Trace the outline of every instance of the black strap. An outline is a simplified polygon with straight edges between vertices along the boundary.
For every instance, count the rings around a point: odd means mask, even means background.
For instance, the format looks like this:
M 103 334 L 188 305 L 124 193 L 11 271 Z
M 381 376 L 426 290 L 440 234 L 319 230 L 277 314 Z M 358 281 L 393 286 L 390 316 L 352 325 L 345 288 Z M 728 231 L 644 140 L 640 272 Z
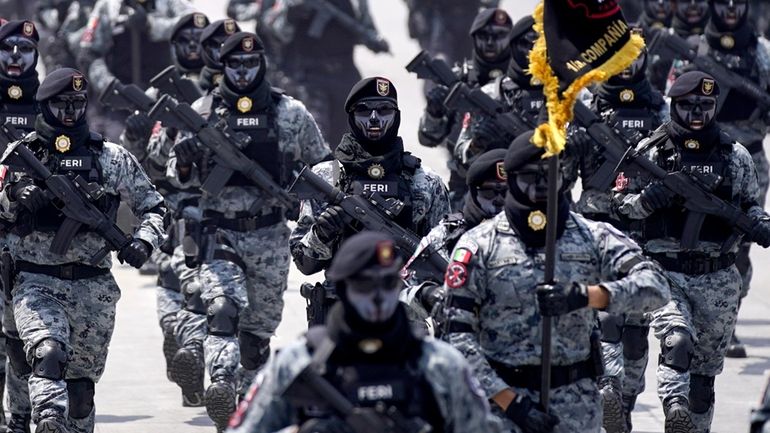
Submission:
M 232 252 L 227 250 L 218 249 L 213 252 L 213 260 L 224 260 L 233 263 L 242 269 L 243 272 L 245 273 L 247 269 L 245 262 L 236 254 Z
M 456 308 L 473 313 L 477 312 L 478 306 L 476 301 L 472 298 L 465 297 L 452 295 L 449 299 L 448 305 L 451 307 Z
M 670 255 L 663 253 L 654 254 L 649 254 L 650 258 L 655 259 L 665 270 L 691 275 L 698 275 L 712 273 L 731 266 L 735 263 L 736 257 L 733 253 L 724 254 L 717 257 L 711 257 L 693 253 L 675 253 Z
M 508 385 L 512 387 L 524 388 L 535 391 L 539 390 L 541 385 L 541 371 L 542 369 L 540 365 L 527 365 L 514 367 L 489 359 L 488 362 L 502 380 Z M 571 384 L 580 380 L 587 378 L 595 379 L 596 375 L 592 360 L 590 358 L 580 362 L 565 366 L 551 366 L 551 388 L 553 389 Z
M 236 212 L 235 218 L 226 218 L 222 213 L 211 211 L 206 211 L 203 216 L 210 220 L 216 227 L 228 230 L 241 232 L 252 231 L 264 227 L 275 225 L 283 221 L 284 215 L 282 211 L 275 209 L 270 213 L 265 215 L 255 216 L 250 215 L 246 212 Z
M 105 275 L 110 272 L 109 268 L 94 267 L 76 263 L 71 263 L 59 265 L 42 265 L 24 261 L 16 261 L 16 272 L 24 272 L 42 274 L 65 280 L 77 280 L 93 278 Z

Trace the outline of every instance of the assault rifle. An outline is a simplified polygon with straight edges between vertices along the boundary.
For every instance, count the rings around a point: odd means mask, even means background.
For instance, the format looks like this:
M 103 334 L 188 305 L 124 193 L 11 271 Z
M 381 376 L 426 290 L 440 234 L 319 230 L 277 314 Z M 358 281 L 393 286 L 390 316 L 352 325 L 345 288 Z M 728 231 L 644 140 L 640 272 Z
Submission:
M 347 195 L 339 189 L 332 186 L 306 166 L 300 172 L 289 190 L 303 200 L 308 199 L 325 200 L 331 205 L 337 205 L 341 207 L 349 220 L 358 221 L 365 229 L 389 234 L 395 240 L 396 244 L 405 256 L 411 255 L 418 248 L 421 238 L 412 232 L 400 226 L 392 220 L 403 210 L 403 204 L 399 201 L 388 202 L 378 194 L 370 191 L 365 191 L 360 195 Z M 432 275 L 438 275 L 441 281 L 448 265 L 447 261 L 434 249 L 427 249 L 418 259 L 413 262 L 413 268 L 427 271 Z
M 186 103 L 180 103 L 168 95 L 163 95 L 148 114 L 150 118 L 159 120 L 166 126 L 193 132 L 199 142 L 209 149 L 213 154 L 215 165 L 202 185 L 201 190 L 213 196 L 218 195 L 225 186 L 232 175 L 236 172 L 240 173 L 269 195 L 275 198 L 288 209 L 295 209 L 296 201 L 280 186 L 274 181 L 269 173 L 256 162 L 242 153 L 240 149 L 247 147 L 242 136 L 235 134 L 230 134 L 228 130 L 210 126 L 206 120 Z
M 304 0 L 303 7 L 309 8 L 314 12 L 314 16 L 307 33 L 311 37 L 316 39 L 320 38 L 329 22 L 335 21 L 359 38 L 361 42 L 374 52 L 377 53 L 383 52 L 390 53 L 389 44 L 375 30 L 364 25 L 356 19 L 328 1 L 326 0 Z
M 100 184 L 86 182 L 82 177 L 77 176 L 73 179 L 61 174 L 52 174 L 48 169 L 26 146 L 22 141 L 18 141 L 6 149 L 2 157 L 0 163 L 23 167 L 25 172 L 32 177 L 42 180 L 46 186 L 45 193 L 52 203 L 66 218 L 54 237 L 49 251 L 58 255 L 63 255 L 69 250 L 72 240 L 82 226 L 86 226 L 105 240 L 107 244 L 90 258 L 90 265 L 96 265 L 105 258 L 110 251 L 119 251 L 132 242 L 134 237 L 125 233 L 107 216 L 92 203 L 105 196 L 105 190 Z
M 283 396 L 296 406 L 305 407 L 309 406 L 329 409 L 337 415 L 355 433 L 429 433 L 434 429 L 421 418 L 406 419 L 395 407 L 388 407 L 384 405 L 378 405 L 372 408 L 363 408 L 355 407 L 352 403 L 317 372 L 312 363 L 299 374 L 284 392 Z
M 188 78 L 182 77 L 177 68 L 172 64 L 150 80 L 150 84 L 154 87 L 158 89 L 161 94 L 167 94 L 178 100 L 183 101 L 189 104 L 193 103 L 202 96 L 201 91 L 193 81 Z
M 102 92 L 99 97 L 99 101 L 104 105 L 109 107 L 117 111 L 124 110 L 122 111 L 149 113 L 156 101 L 143 92 L 141 88 L 134 84 L 125 84 L 115 77 Z
M 686 40 L 676 34 L 659 28 L 652 36 L 649 51 L 654 52 L 661 50 L 668 50 L 693 64 L 700 70 L 711 74 L 721 88 L 725 90 L 724 95 L 719 98 L 718 111 L 726 99 L 726 94 L 734 90 L 758 103 L 766 110 L 770 109 L 770 94 L 764 89 L 752 81 L 729 69 L 708 55 L 698 55 L 697 49 L 693 49 Z
M 497 128 L 503 130 L 511 136 L 516 137 L 535 128 L 535 126 L 531 125 L 509 111 L 500 103 L 482 91 L 481 88 L 471 88 L 465 83 L 459 81 L 454 84 L 445 100 L 444 105 L 451 110 L 462 112 L 473 112 L 481 114 L 491 119 Z
M 452 87 L 456 83 L 460 81 L 458 77 L 447 62 L 443 58 L 432 57 L 427 51 L 423 50 L 406 66 L 406 70 L 411 73 L 415 73 L 418 78 L 430 80 L 437 84 L 448 87 Z
M 5 123 L 7 124 L 0 125 L 0 154 L 4 153 L 8 145 L 23 138 L 23 133 L 17 129 L 13 125 Z
M 755 221 L 737 206 L 721 199 L 713 194 L 712 189 L 721 180 L 701 174 L 678 171 L 670 173 L 635 150 L 634 143 L 629 143 L 630 133 L 618 126 L 613 128 L 604 123 L 597 115 L 578 100 L 574 108 L 575 121 L 585 128 L 589 136 L 604 148 L 605 163 L 596 175 L 601 181 L 592 179 L 591 184 L 604 186 L 608 175 L 612 176 L 621 164 L 626 164 L 638 169 L 663 183 L 666 187 L 684 200 L 683 205 L 689 212 L 685 222 L 681 242 L 682 248 L 689 250 L 695 248 L 706 216 L 712 215 L 723 219 L 740 233 L 750 237 Z M 608 167 L 616 167 L 608 172 Z

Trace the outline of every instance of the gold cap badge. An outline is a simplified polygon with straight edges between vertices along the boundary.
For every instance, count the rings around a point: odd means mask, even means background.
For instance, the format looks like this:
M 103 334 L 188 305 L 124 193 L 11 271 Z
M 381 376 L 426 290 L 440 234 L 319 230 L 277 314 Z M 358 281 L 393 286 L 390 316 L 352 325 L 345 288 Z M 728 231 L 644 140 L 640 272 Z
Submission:
M 507 179 L 507 173 L 505 170 L 503 161 L 498 161 L 496 164 L 496 176 L 498 180 L 502 181 L 506 181 Z
M 254 47 L 254 39 L 250 37 L 247 37 L 242 40 L 241 44 L 243 51 L 248 52 L 249 52 L 253 51 Z
M 376 83 L 377 87 L 377 91 L 380 96 L 388 96 L 390 91 L 390 83 L 388 80 L 384 79 L 377 78 Z
M 373 164 L 368 168 L 367 173 L 372 179 L 382 179 L 385 175 L 385 171 L 383 166 L 379 164 Z
M 235 21 L 231 19 L 226 19 L 224 23 L 224 29 L 227 34 L 231 34 L 235 33 L 237 27 Z
M 65 135 L 59 135 L 55 140 L 54 144 L 57 151 L 64 153 L 70 150 L 71 145 L 71 141 L 69 137 Z
M 537 210 L 529 213 L 528 219 L 528 224 L 531 229 L 535 231 L 539 231 L 544 229 L 546 225 L 547 220 L 546 215 L 541 211 Z
M 200 13 L 195 13 L 193 17 L 193 23 L 195 27 L 200 28 L 204 28 L 206 25 L 206 16 Z
M 629 89 L 625 89 L 620 92 L 619 97 L 621 102 L 628 103 L 634 101 L 635 97 L 635 94 L 633 90 Z
M 82 75 L 73 75 L 72 82 L 72 84 L 73 90 L 78 91 L 78 92 L 83 90 L 84 84 L 84 79 Z
M 22 31 L 24 35 L 24 36 L 31 37 L 34 33 L 35 28 L 33 23 L 28 21 L 25 21 L 23 25 Z
M 22 91 L 21 87 L 14 85 L 9 87 L 7 92 L 9 97 L 12 99 L 16 100 L 20 99 L 23 95 L 23 91 Z
M 376 247 L 377 257 L 378 262 L 381 266 L 386 267 L 392 265 L 395 257 L 393 244 L 389 241 L 383 241 L 378 243 Z
M 705 78 L 702 81 L 702 91 L 704 95 L 710 95 L 713 93 L 715 85 L 715 81 L 713 79 Z
M 253 104 L 252 100 L 248 97 L 246 96 L 242 96 L 244 97 L 239 98 L 236 104 L 237 108 L 241 113 L 245 113 L 250 111 L 253 105 Z

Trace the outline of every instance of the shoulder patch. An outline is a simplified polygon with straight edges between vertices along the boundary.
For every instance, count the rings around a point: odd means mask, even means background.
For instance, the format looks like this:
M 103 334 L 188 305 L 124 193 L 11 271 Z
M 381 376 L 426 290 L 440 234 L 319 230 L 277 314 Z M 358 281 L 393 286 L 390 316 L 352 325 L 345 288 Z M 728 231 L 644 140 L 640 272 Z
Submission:
M 474 253 L 469 250 L 464 248 L 459 247 L 455 249 L 452 259 L 453 261 L 458 262 L 465 264 L 469 263 Z
M 460 288 L 466 283 L 468 275 L 467 269 L 464 263 L 454 261 L 448 267 L 446 271 L 445 278 L 445 282 L 448 287 L 454 289 Z
M 455 248 L 458 249 L 464 249 L 469 251 L 472 255 L 477 253 L 479 247 L 477 243 L 474 241 L 467 238 L 463 239 L 461 239 L 457 244 Z

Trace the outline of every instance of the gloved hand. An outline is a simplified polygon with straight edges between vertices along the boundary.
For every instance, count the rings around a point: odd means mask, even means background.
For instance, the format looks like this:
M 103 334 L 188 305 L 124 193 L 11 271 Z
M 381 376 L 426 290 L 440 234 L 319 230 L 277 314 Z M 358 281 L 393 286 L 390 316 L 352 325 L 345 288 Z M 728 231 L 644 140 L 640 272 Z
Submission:
M 485 117 L 473 124 L 471 132 L 472 133 L 474 145 L 481 150 L 484 151 L 490 150 L 496 148 L 508 148 L 510 144 L 515 137 L 509 135 L 495 124 L 492 119 Z
M 445 86 L 437 85 L 428 91 L 426 95 L 426 111 L 432 116 L 436 118 L 441 118 L 447 114 L 447 110 L 444 102 L 450 90 Z
M 142 31 L 146 29 L 148 21 L 148 16 L 146 10 L 141 6 L 138 5 L 129 12 L 126 23 L 127 27 L 134 29 L 138 31 Z
M 770 247 L 770 220 L 756 220 L 754 225 L 751 231 L 751 240 L 764 248 Z
M 188 167 L 197 162 L 201 159 L 203 153 L 195 138 L 190 137 L 182 140 L 173 147 L 177 158 L 177 166 Z
M 563 315 L 568 313 L 588 306 L 589 301 L 588 294 L 588 289 L 586 285 L 578 283 L 573 283 L 566 285 L 559 283 L 553 284 L 538 284 L 536 289 L 540 315 L 546 317 Z
M 125 138 L 130 141 L 143 143 L 146 144 L 152 134 L 153 128 L 155 124 L 145 113 L 136 113 L 129 116 L 126 120 Z
M 641 193 L 640 198 L 645 206 L 654 211 L 665 208 L 671 205 L 672 202 L 675 195 L 671 190 L 666 187 L 660 182 L 654 182 L 646 187 Z
M 529 398 L 521 394 L 517 394 L 516 398 L 513 400 L 505 411 L 505 415 L 511 420 L 525 433 L 551 433 L 556 425 L 559 424 L 559 420 L 555 415 L 547 414 Z
M 147 261 L 150 253 L 150 247 L 143 241 L 139 239 L 134 239 L 131 243 L 120 250 L 117 257 L 120 262 L 126 262 L 131 266 L 138 269 Z
M 426 310 L 426 311 L 431 312 L 437 303 L 443 299 L 442 286 L 432 281 L 428 281 L 423 283 L 422 287 L 419 291 L 419 299 L 422 305 Z
M 568 137 L 568 146 L 574 150 L 576 155 L 587 155 L 591 153 L 594 141 L 588 134 L 585 129 L 581 127 L 574 130 Z
M 344 212 L 340 206 L 331 206 L 323 211 L 314 225 L 314 230 L 318 238 L 323 242 L 329 242 L 339 236 L 346 226 L 343 216 Z
M 24 207 L 32 213 L 34 213 L 43 208 L 50 202 L 42 189 L 30 182 L 20 182 L 14 186 L 11 192 L 12 197 L 22 206 Z

